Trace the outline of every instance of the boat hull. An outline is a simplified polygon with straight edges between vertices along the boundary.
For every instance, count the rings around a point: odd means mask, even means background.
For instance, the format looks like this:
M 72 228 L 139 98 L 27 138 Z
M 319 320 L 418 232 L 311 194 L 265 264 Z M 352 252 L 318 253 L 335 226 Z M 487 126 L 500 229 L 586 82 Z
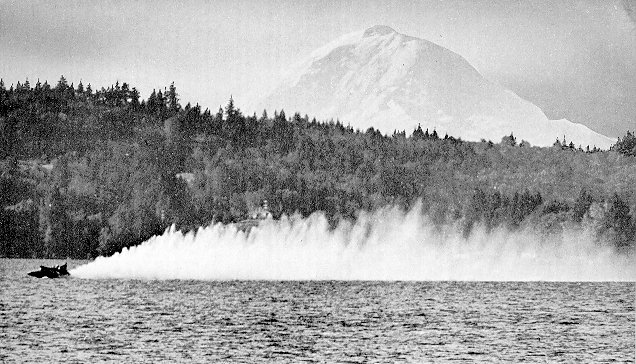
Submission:
M 53 267 L 40 266 L 40 271 L 34 271 L 27 273 L 30 276 L 38 278 L 45 278 L 43 277 L 52 278 L 58 278 L 70 275 L 68 274 L 66 263 L 65 265 Z

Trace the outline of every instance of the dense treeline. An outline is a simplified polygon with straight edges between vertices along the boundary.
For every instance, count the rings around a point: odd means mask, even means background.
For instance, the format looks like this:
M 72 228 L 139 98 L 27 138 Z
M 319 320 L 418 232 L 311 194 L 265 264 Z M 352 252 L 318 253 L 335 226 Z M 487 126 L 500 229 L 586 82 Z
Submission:
M 137 244 L 173 224 L 188 229 L 218 221 L 226 223 L 242 220 L 267 200 L 274 217 L 297 212 L 303 215 L 322 210 L 334 223 L 341 219 L 355 219 L 358 212 L 395 204 L 408 208 L 418 199 L 436 224 L 457 224 L 467 237 L 475 226 L 512 229 L 531 228 L 546 234 L 560 234 L 569 226 L 583 226 L 593 232 L 601 242 L 609 242 L 626 251 L 634 248 L 636 236 L 636 164 L 634 135 L 628 132 L 610 151 L 589 153 L 564 142 L 552 148 L 534 148 L 523 142 L 517 144 L 515 136 L 506 136 L 499 142 L 467 142 L 418 127 L 409 137 L 403 130 L 387 136 L 372 128 L 362 132 L 337 122 L 317 122 L 297 113 L 288 118 L 284 111 L 246 116 L 231 101 L 214 113 L 197 105 L 181 106 L 174 84 L 142 101 L 137 90 L 124 83 L 93 91 L 90 85 L 69 85 L 63 77 L 54 88 L 39 82 L 33 88 L 28 82 L 7 88 L 0 82 L 0 129 L 2 141 L 1 214 L 2 231 L 0 256 L 85 257 L 113 253 L 126 246 Z

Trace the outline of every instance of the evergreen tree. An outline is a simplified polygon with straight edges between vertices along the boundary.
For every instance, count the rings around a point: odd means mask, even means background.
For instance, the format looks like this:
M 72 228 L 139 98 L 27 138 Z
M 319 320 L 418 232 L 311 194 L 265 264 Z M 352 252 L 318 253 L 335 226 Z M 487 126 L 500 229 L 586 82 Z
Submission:
M 229 119 L 235 118 L 240 112 L 239 110 L 235 108 L 233 98 L 231 95 L 225 110 L 226 120 Z
M 130 93 L 129 85 L 125 82 L 123 82 L 121 87 L 119 99 L 120 105 L 124 106 L 128 104 L 129 103 Z
M 81 80 L 80 81 L 77 86 L 77 87 L 74 92 L 77 99 L 81 101 L 85 101 L 86 100 L 85 89 L 83 84 Z
M 412 135 L 412 137 L 416 140 L 420 140 L 425 138 L 425 136 L 424 132 L 423 132 L 420 124 L 419 123 L 417 127 L 414 131 Z
M 629 131 L 628 130 L 625 136 L 621 141 L 621 138 L 619 137 L 616 143 L 610 147 L 610 150 L 629 156 L 636 156 L 636 136 Z
M 156 95 L 156 108 L 157 112 L 162 119 L 165 117 L 166 105 L 166 100 L 164 94 L 159 90 Z
M 181 107 L 179 103 L 178 95 L 173 81 L 170 85 L 168 92 L 166 94 L 167 105 L 167 109 L 172 113 L 177 113 L 181 108 Z
M 139 103 L 140 96 L 139 92 L 134 86 L 130 92 L 131 105 L 134 111 L 140 108 L 141 106 L 140 101 Z
M 59 80 L 55 88 L 58 93 L 62 93 L 68 88 L 68 84 L 66 78 L 62 75 Z
M 225 110 L 226 117 L 223 126 L 223 133 L 228 140 L 230 141 L 232 146 L 241 149 L 245 147 L 245 142 L 246 122 L 239 109 L 235 108 L 233 99 L 231 96 Z
M 148 111 L 154 114 L 158 112 L 158 108 L 159 108 L 158 104 L 156 88 L 155 90 L 154 88 L 152 92 L 149 96 L 146 103 L 147 111 Z
M 210 130 L 212 134 L 217 135 L 221 135 L 222 133 L 224 122 L 224 113 L 223 109 L 220 105 L 219 108 L 217 112 L 214 117 L 210 121 L 211 125 L 210 126 Z
M 277 152 L 283 155 L 287 154 L 293 146 L 293 129 L 291 128 L 291 124 L 287 121 L 286 116 L 284 110 L 282 110 L 277 114 L 275 111 L 275 116 L 273 122 L 271 133 L 271 138 L 275 148 Z

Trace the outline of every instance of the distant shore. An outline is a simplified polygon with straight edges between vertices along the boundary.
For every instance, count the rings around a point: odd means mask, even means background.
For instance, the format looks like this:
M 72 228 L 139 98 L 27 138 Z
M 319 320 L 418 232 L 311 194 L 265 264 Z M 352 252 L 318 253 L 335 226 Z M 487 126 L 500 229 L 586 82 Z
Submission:
M 489 230 L 504 228 L 512 231 L 531 228 L 545 236 L 562 233 L 571 227 L 593 231 L 598 244 L 611 244 L 621 251 L 635 248 L 636 229 L 636 140 L 629 131 L 608 152 L 576 145 L 576 141 L 559 140 L 550 148 L 533 147 L 509 134 L 498 141 L 469 142 L 422 127 L 386 135 L 371 128 L 361 131 L 334 121 L 321 122 L 298 113 L 288 117 L 283 110 L 245 117 L 231 98 L 225 108 L 214 112 L 193 105 L 181 106 L 174 84 L 142 101 L 136 89 L 125 83 L 96 91 L 85 85 L 68 85 L 62 77 L 54 88 L 45 83 L 1 89 L 2 105 L 0 116 L 5 140 L 0 163 L 3 190 L 0 217 L 4 229 L 0 255 L 10 257 L 64 257 L 81 258 L 109 255 L 161 233 L 171 224 L 188 231 L 215 222 L 231 223 L 245 220 L 267 200 L 273 218 L 296 213 L 306 216 L 321 210 L 334 227 L 341 220 L 355 221 L 359 214 L 394 205 L 407 210 L 420 200 L 425 214 L 436 224 L 460 226 L 467 237 L 477 225 Z

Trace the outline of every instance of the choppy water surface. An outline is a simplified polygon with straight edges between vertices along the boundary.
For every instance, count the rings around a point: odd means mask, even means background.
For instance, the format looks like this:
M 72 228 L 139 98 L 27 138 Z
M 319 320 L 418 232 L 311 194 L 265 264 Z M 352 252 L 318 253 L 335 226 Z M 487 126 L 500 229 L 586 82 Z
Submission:
M 485 282 L 216 281 L 144 280 L 38 279 L 26 276 L 27 271 L 37 268 L 43 261 L 2 259 L 0 265 L 0 362 L 93 362 L 102 360 L 145 362 L 172 361 L 221 362 L 419 362 L 456 360 L 517 362 L 522 361 L 616 361 L 633 362 L 635 358 L 635 283 Z

